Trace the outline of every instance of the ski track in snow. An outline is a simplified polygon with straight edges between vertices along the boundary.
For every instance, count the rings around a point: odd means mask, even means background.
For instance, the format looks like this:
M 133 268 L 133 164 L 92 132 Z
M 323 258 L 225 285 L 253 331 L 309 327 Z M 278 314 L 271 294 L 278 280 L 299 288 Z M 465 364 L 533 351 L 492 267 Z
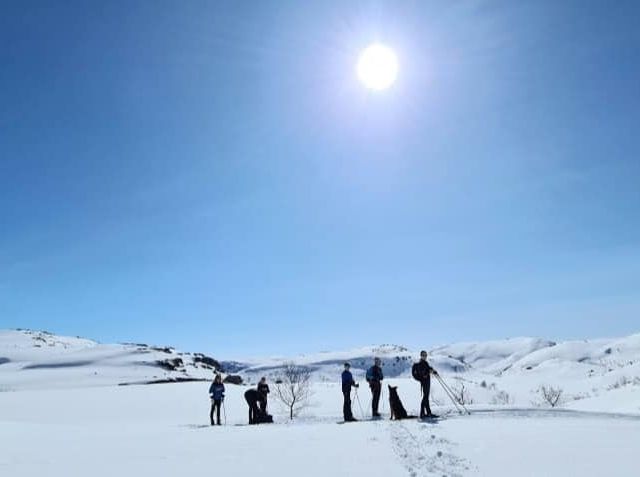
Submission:
M 456 444 L 443 437 L 438 437 L 437 424 L 418 423 L 418 427 L 411 425 L 411 430 L 406 422 L 395 422 L 389 424 L 393 449 L 411 477 L 460 477 L 472 470 L 471 462 L 455 454 Z

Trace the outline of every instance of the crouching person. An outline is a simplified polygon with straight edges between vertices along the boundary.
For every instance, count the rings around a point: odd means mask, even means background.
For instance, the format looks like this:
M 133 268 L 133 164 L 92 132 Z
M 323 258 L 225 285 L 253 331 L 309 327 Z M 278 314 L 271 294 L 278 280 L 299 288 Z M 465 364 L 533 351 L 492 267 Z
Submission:
M 265 412 L 262 412 L 261 408 L 263 405 L 264 395 L 256 389 L 249 389 L 244 395 L 249 408 L 249 424 L 272 423 L 274 418 L 270 415 Z

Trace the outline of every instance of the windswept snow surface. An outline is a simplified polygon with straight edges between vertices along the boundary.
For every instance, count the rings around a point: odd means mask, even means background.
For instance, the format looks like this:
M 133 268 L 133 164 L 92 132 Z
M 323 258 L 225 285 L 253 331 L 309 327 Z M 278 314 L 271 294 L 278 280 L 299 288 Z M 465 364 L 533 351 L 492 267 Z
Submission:
M 157 360 L 178 356 L 184 358 L 184 368 L 167 372 L 170 376 L 202 373 L 210 378 L 211 370 L 197 367 L 190 353 L 138 345 L 103 345 L 87 340 L 29 332 L 0 332 L 0 475 L 13 477 L 68 476 L 161 476 L 218 474 L 238 476 L 414 476 L 638 476 L 637 451 L 640 445 L 640 335 L 619 339 L 559 343 L 527 338 L 481 343 L 459 344 L 433 349 L 430 360 L 456 392 L 464 385 L 471 416 L 458 415 L 435 380 L 433 384 L 433 410 L 446 416 L 434 422 L 380 420 L 341 425 L 342 397 L 338 380 L 342 362 L 349 359 L 360 377 L 374 354 L 384 357 L 385 384 L 395 385 L 409 413 L 417 414 L 421 391 L 408 374 L 415 352 L 393 346 L 363 348 L 352 351 L 304 356 L 292 360 L 314 368 L 313 395 L 309 406 L 292 424 L 271 394 L 270 409 L 276 424 L 244 427 L 248 411 L 242 395 L 249 387 L 227 385 L 226 426 L 208 426 L 208 382 L 118 386 L 122 382 L 137 382 L 166 372 L 153 367 Z M 262 374 L 275 376 L 286 359 L 276 359 L 237 364 L 246 378 L 253 379 Z M 538 389 L 541 384 L 563 388 L 561 407 L 552 409 L 542 403 Z M 352 398 L 355 417 L 370 415 L 370 393 L 364 384 Z M 380 410 L 388 417 L 386 385 Z

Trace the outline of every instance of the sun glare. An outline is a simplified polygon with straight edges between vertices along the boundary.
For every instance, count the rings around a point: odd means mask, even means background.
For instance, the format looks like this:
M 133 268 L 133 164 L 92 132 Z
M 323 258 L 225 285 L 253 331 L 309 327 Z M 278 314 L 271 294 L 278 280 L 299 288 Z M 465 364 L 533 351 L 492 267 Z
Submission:
M 383 90 L 388 88 L 395 82 L 398 71 L 398 63 L 397 58 L 393 50 L 388 47 L 381 44 L 373 44 L 366 48 L 361 54 L 358 60 L 357 67 L 357 73 L 360 80 L 367 88 L 374 90 Z

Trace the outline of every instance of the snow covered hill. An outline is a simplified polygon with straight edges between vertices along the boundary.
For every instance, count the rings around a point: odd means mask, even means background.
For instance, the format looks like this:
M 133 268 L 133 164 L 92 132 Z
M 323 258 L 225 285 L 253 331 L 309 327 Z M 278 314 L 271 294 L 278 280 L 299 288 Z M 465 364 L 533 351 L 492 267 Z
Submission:
M 640 412 L 638 393 L 640 389 L 640 333 L 624 338 L 556 342 L 535 338 L 519 338 L 473 343 L 461 343 L 436 347 L 430 351 L 429 361 L 471 405 L 511 405 L 528 406 L 545 404 L 541 386 L 562 390 L 561 405 L 583 409 L 601 409 L 605 400 L 607 409 L 620 412 Z M 251 384 L 263 376 L 276 380 L 287 362 L 309 367 L 318 382 L 335 382 L 345 361 L 350 361 L 355 378 L 361 380 L 375 356 L 382 359 L 384 373 L 388 378 L 409 379 L 411 365 L 417 358 L 419 350 L 411 351 L 402 346 L 385 345 L 365 347 L 349 351 L 305 355 L 293 358 L 276 358 L 238 362 L 221 362 L 222 366 L 240 374 Z M 446 403 L 447 398 L 436 386 L 434 391 L 437 401 Z
M 396 345 L 368 346 L 346 351 L 317 353 L 290 358 L 273 358 L 242 361 L 218 361 L 203 354 L 178 351 L 170 347 L 156 347 L 143 344 L 101 344 L 87 339 L 57 336 L 46 332 L 18 330 L 0 332 L 0 389 L 10 390 L 98 386 L 210 379 L 215 370 L 241 375 L 247 384 L 252 384 L 265 375 L 272 381 L 277 380 L 285 364 L 291 362 L 311 368 L 316 383 L 336 383 L 345 361 L 350 361 L 355 378 L 362 381 L 375 356 L 381 358 L 386 379 L 401 380 L 415 392 L 415 384 L 410 378 L 410 369 L 419 352 Z M 479 406 L 505 405 L 516 406 L 546 405 L 541 386 L 562 390 L 559 404 L 568 408 L 622 412 L 640 412 L 640 333 L 625 338 L 556 342 L 534 338 L 519 338 L 473 343 L 461 343 L 437 347 L 431 350 L 429 360 L 467 404 Z M 447 405 L 448 398 L 437 385 L 433 391 L 436 403 Z
M 578 370 L 588 368 L 590 373 L 605 374 L 640 362 L 640 333 L 625 338 L 572 341 L 559 343 L 535 338 L 515 338 L 496 341 L 461 343 L 437 347 L 431 350 L 429 360 L 439 370 L 451 373 L 468 373 L 479 372 L 496 376 L 522 373 L 537 368 L 571 366 Z M 366 347 L 342 352 L 326 352 L 290 358 L 274 358 L 240 362 L 221 362 L 223 367 L 227 367 L 251 377 L 263 373 L 272 374 L 277 372 L 288 362 L 308 366 L 321 376 L 330 367 L 331 379 L 335 379 L 335 367 L 340 367 L 348 360 L 354 370 L 362 372 L 369 366 L 374 357 L 380 357 L 388 377 L 408 377 L 412 362 L 418 357 L 418 350 L 411 351 L 404 347 L 392 345 Z
M 58 336 L 47 332 L 24 330 L 0 331 L 0 386 L 5 390 L 35 389 L 135 384 L 148 382 L 181 381 L 210 379 L 212 372 L 220 366 L 216 360 L 203 354 L 179 352 L 169 347 L 155 347 L 144 344 L 101 344 L 88 339 Z

